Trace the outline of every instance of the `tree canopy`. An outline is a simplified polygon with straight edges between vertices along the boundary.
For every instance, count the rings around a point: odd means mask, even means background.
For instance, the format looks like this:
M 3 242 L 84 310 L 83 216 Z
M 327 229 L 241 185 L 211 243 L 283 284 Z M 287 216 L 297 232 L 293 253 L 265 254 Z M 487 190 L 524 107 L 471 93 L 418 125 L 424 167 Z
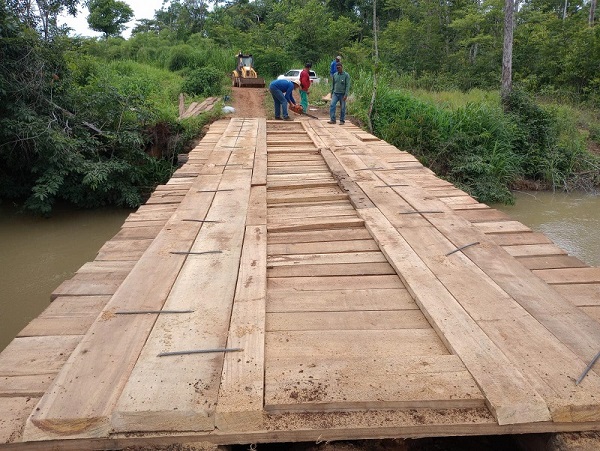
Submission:
M 89 25 L 92 30 L 104 33 L 105 37 L 120 35 L 124 28 L 124 25 L 132 19 L 134 14 L 130 6 L 125 2 L 117 0 L 89 0 L 87 4 L 89 11 L 89 15 L 87 19 Z

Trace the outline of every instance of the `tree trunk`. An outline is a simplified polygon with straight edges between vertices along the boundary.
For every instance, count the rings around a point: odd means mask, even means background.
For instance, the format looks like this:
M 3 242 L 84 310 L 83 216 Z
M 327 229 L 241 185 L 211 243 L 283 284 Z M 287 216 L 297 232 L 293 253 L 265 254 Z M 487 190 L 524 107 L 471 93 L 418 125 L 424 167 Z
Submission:
M 371 101 L 369 106 L 368 115 L 368 127 L 371 134 L 373 133 L 372 115 L 374 104 L 376 98 L 377 86 L 377 75 L 379 64 L 378 46 L 377 31 L 377 19 L 376 10 L 377 0 L 373 0 L 373 27 L 374 49 L 374 60 L 375 60 L 373 76 L 373 91 Z
M 595 12 L 597 4 L 597 0 L 591 0 L 590 4 L 589 21 L 589 26 L 592 27 L 594 26 L 595 18 Z
M 513 44 L 514 22 L 514 0 L 505 0 L 504 11 L 504 38 L 503 47 L 502 70 L 502 76 L 501 97 L 504 103 L 512 91 L 512 54 Z

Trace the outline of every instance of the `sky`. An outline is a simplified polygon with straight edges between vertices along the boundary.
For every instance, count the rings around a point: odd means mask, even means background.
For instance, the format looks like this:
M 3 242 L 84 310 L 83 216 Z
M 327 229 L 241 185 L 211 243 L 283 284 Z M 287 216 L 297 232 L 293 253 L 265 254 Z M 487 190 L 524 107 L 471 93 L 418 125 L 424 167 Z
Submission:
M 128 4 L 133 9 L 135 19 L 127 24 L 127 29 L 123 32 L 122 36 L 127 38 L 130 36 L 132 28 L 135 26 L 136 20 L 145 18 L 150 19 L 154 17 L 154 12 L 162 7 L 163 0 L 121 0 Z M 102 34 L 89 29 L 87 22 L 87 17 L 89 13 L 87 7 L 80 7 L 78 17 L 64 16 L 62 20 L 58 20 L 60 24 L 66 24 L 74 30 L 71 34 L 90 37 L 99 36 Z

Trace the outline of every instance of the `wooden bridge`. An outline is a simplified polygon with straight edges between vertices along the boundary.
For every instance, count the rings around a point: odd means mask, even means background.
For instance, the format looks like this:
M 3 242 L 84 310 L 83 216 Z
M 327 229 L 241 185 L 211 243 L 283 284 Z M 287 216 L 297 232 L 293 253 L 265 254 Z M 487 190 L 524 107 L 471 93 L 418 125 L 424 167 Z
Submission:
M 305 119 L 292 122 L 240 119 L 218 120 L 167 184 L 158 187 L 147 203 L 129 216 L 118 234 L 101 248 L 96 258 L 55 290 L 52 304 L 0 354 L 0 445 L 4 449 L 98 449 L 190 442 L 221 444 L 600 430 L 600 367 L 593 367 L 579 384 L 575 383 L 600 349 L 600 269 L 587 266 L 530 229 L 481 203 L 436 176 L 408 154 L 351 125 L 341 126 Z

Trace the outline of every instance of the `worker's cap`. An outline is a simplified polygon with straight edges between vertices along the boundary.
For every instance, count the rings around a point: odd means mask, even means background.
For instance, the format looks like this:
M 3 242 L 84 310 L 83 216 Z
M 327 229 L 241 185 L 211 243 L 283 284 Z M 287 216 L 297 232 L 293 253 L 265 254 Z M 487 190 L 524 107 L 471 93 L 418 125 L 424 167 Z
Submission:
M 304 67 L 309 68 L 313 67 L 311 66 L 313 65 L 309 62 L 307 62 Z
M 299 87 L 301 86 L 300 81 L 298 80 L 293 80 L 292 82 Z
M 341 56 L 337 55 L 339 56 L 336 56 L 336 60 L 340 61 L 341 60 Z

